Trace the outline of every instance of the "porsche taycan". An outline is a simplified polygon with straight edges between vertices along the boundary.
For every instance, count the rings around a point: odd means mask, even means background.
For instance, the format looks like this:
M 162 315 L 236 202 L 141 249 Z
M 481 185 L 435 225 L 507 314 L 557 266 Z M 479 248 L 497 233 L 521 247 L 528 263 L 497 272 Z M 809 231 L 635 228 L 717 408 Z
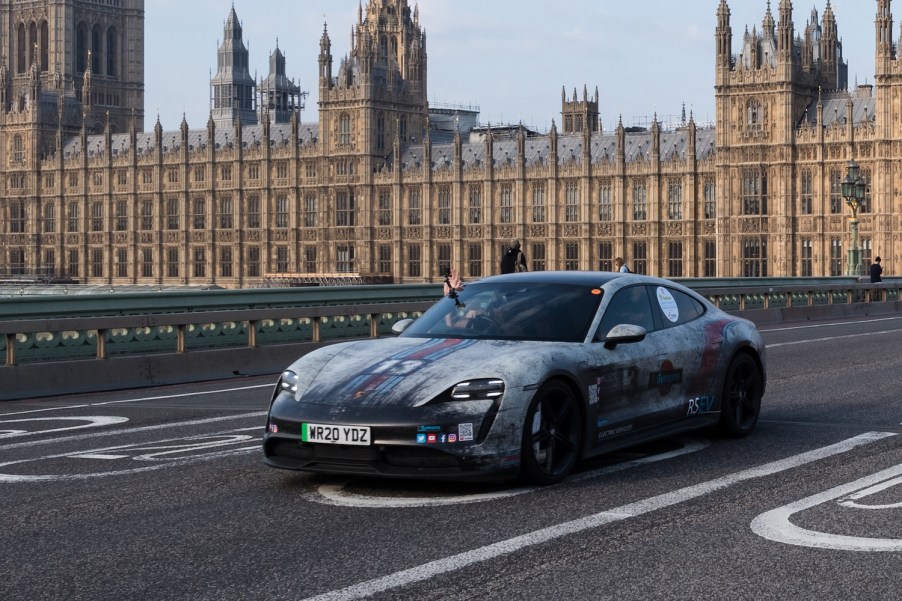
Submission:
M 704 427 L 728 437 L 746 437 L 756 426 L 766 385 L 765 345 L 754 323 L 720 310 L 699 294 L 673 281 L 639 275 L 604 272 L 570 271 L 519 273 L 488 277 L 452 290 L 418 318 L 395 323 L 396 336 L 352 341 L 324 346 L 297 359 L 283 371 L 275 387 L 268 414 L 263 445 L 265 463 L 273 467 L 322 473 L 433 479 L 522 479 L 539 485 L 560 482 L 582 459 Z

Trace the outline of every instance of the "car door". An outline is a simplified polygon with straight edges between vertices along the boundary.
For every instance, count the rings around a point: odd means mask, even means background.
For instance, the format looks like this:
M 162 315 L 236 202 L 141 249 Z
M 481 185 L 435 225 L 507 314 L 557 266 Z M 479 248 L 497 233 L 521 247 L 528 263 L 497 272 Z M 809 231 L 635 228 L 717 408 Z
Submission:
M 664 285 L 649 286 L 653 310 L 659 323 L 661 339 L 658 344 L 659 371 L 654 375 L 657 385 L 657 402 L 660 406 L 659 420 L 670 421 L 705 413 L 711 410 L 714 402 L 709 385 L 713 378 L 711 361 L 703 361 L 707 352 L 717 352 L 709 338 L 702 316 L 705 310 L 703 305 L 681 290 Z
M 589 395 L 589 415 L 594 419 L 596 444 L 602 444 L 617 437 L 642 429 L 653 423 L 660 408 L 657 399 L 658 388 L 654 379 L 661 370 L 656 348 L 661 343 L 646 285 L 634 285 L 617 290 L 607 304 L 591 348 L 591 362 L 586 367 L 584 379 L 587 383 Z M 612 348 L 604 343 L 608 333 L 615 325 L 629 324 L 643 327 L 647 332 L 645 341 L 618 344 Z

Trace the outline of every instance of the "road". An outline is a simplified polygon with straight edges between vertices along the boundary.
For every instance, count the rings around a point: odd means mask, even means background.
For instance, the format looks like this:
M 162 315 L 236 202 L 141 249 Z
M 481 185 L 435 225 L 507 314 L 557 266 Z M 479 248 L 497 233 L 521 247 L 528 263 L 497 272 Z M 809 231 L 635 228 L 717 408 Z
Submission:
M 0 600 L 158 600 L 453 599 L 782 599 L 897 599 L 902 585 L 902 353 L 902 316 L 762 328 L 768 345 L 769 382 L 757 431 L 745 440 L 723 440 L 699 433 L 589 462 L 563 484 L 541 489 L 489 484 L 439 484 L 322 477 L 270 469 L 262 465 L 259 443 L 273 378 L 0 403 Z

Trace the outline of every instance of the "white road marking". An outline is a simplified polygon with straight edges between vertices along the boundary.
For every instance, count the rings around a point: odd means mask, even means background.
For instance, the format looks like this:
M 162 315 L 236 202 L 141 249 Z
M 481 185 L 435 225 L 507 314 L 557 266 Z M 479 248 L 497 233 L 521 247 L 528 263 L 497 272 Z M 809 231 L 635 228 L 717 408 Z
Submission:
M 0 413 L 0 418 L 13 415 L 19 415 L 68 410 L 78 408 L 83 408 L 98 407 L 112 405 L 181 398 L 218 394 L 225 392 L 235 392 L 265 388 L 271 389 L 275 386 L 274 382 L 268 384 L 228 388 L 187 393 L 166 395 L 109 401 L 76 405 L 70 405 L 6 413 Z
M 858 503 L 857 500 L 875 494 L 892 487 L 902 484 L 902 477 L 897 477 L 864 489 L 850 495 L 844 500 L 839 501 L 838 504 L 842 506 L 851 508 L 872 510 L 877 509 L 895 509 L 902 508 L 902 502 L 898 503 L 884 504 L 868 504 Z
M 125 459 L 129 457 L 128 455 L 97 454 L 84 454 L 70 455 L 69 457 L 78 459 L 105 460 L 112 460 Z
M 545 542 L 668 507 L 709 494 L 744 481 L 771 475 L 814 462 L 896 435 L 889 432 L 869 432 L 835 444 L 694 485 L 618 507 L 610 510 L 552 526 L 466 552 L 441 559 L 375 579 L 308 598 L 308 601 L 337 601 L 363 598 L 382 592 L 415 583 Z
M 91 450 L 57 454 L 0 463 L 1 468 L 58 459 L 93 459 L 100 460 L 123 459 L 154 464 L 135 468 L 99 472 L 33 475 L 25 474 L 8 474 L 0 473 L 0 483 L 45 482 L 83 480 L 93 478 L 126 475 L 222 457 L 247 452 L 259 452 L 261 438 L 243 434 L 236 434 L 230 432 L 180 438 L 137 444 L 117 446 Z M 253 446 L 234 448 L 224 448 L 253 441 Z
M 889 334 L 893 334 L 902 335 L 902 330 L 883 330 L 885 331 L 869 332 L 865 332 L 845 335 L 802 340 L 784 342 L 780 343 L 772 343 L 765 345 L 768 349 L 787 346 L 806 344 L 816 342 L 823 342 L 839 340 L 851 338 L 856 338 L 864 336 L 871 336 Z
M 791 331 L 808 329 L 821 328 L 849 325 L 857 325 L 865 323 L 875 323 L 887 321 L 894 321 L 902 319 L 902 317 L 888 317 L 884 318 L 879 318 L 864 320 L 859 320 L 847 322 L 837 322 L 791 326 L 775 328 L 758 328 L 762 332 L 770 332 Z
M 850 551 L 863 551 L 870 552 L 881 551 L 898 552 L 902 551 L 902 540 L 898 539 L 861 537 L 833 534 L 805 529 L 795 525 L 789 520 L 794 514 L 837 499 L 852 499 L 875 493 L 890 486 L 899 484 L 902 473 L 902 463 L 869 476 L 825 491 L 761 514 L 752 521 L 751 528 L 756 534 L 772 541 L 811 548 Z M 858 504 L 839 501 L 840 505 L 860 507 Z M 895 509 L 898 505 L 886 507 Z
M 320 485 L 315 492 L 306 496 L 307 500 L 329 505 L 363 508 L 399 508 L 428 507 L 465 504 L 482 502 L 534 492 L 543 489 L 536 487 L 522 487 L 469 495 L 438 497 L 387 497 L 353 493 L 344 490 L 351 481 L 342 483 Z M 649 463 L 661 461 L 700 450 L 708 446 L 708 442 L 688 439 L 683 441 L 684 446 L 673 451 L 639 458 L 612 465 L 571 476 L 565 482 L 572 483 L 586 480 L 621 471 Z
M 81 435 L 75 435 L 56 438 L 0 445 L 0 451 L 18 448 L 66 442 L 79 441 L 94 438 L 123 435 L 172 428 L 194 426 L 226 421 L 260 417 L 266 416 L 268 412 L 255 412 L 239 414 L 179 422 L 174 422 L 134 428 L 125 428 Z M 258 428 L 248 428 L 262 430 L 262 425 Z
M 89 423 L 60 428 L 40 430 L 10 430 L 0 429 L 0 439 L 5 438 L 40 435 L 65 431 L 113 425 L 123 423 L 129 421 L 127 417 L 113 416 L 80 416 L 76 417 L 49 417 L 29 418 L 9 420 L 0 420 L 0 428 L 7 424 L 22 424 L 29 422 L 68 421 L 74 421 L 87 422 Z

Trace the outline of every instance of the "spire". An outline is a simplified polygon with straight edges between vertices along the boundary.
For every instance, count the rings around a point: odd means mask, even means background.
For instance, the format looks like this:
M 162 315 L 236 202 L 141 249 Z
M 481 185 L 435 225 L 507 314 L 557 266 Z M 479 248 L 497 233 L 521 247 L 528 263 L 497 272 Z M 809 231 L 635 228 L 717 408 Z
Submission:
M 768 0 L 765 16 L 762 25 L 762 29 L 763 35 L 769 39 L 773 38 L 775 34 L 775 24 L 771 9 L 771 5 L 770 0 Z
M 780 0 L 779 11 L 779 21 L 777 37 L 777 46 L 778 60 L 783 63 L 791 63 L 794 37 L 794 25 L 792 19 L 792 4 L 791 0 Z
M 838 66 L 838 46 L 839 42 L 836 22 L 834 13 L 831 4 L 828 0 L 824 13 L 822 24 L 822 36 L 820 42 L 820 54 L 824 71 L 830 73 L 835 73 Z
M 890 59 L 894 58 L 893 45 L 893 19 L 891 11 L 891 0 L 878 0 L 878 5 L 876 19 L 875 23 L 876 27 L 876 55 L 878 59 Z
M 332 75 L 332 66 L 331 43 L 327 29 L 327 24 L 324 22 L 323 32 L 320 41 L 319 70 L 320 87 L 331 87 Z
M 243 41 L 241 26 L 233 4 L 225 23 L 223 42 L 218 48 L 217 73 L 211 80 L 211 108 L 214 119 L 222 126 L 231 125 L 238 117 L 247 124 L 256 124 L 256 83 L 249 73 L 249 53 Z
M 242 38 L 242 29 L 235 10 L 234 4 L 233 3 L 230 12 L 225 23 L 224 29 L 225 33 L 224 40 L 240 41 Z
M 82 94 L 83 115 L 86 116 L 90 113 L 91 108 L 92 88 L 92 53 L 89 49 L 88 54 L 88 59 L 83 77 Z
M 721 0 L 717 12 L 716 45 L 716 62 L 718 67 L 731 67 L 731 62 L 732 31 L 730 24 L 730 10 L 726 0 Z

